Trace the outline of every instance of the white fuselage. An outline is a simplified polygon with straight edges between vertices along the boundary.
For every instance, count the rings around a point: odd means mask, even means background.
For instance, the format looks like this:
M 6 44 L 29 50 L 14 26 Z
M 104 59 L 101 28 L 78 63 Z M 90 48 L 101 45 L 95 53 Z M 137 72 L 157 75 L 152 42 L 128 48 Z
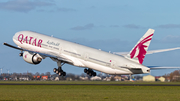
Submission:
M 122 56 L 115 55 L 110 53 L 106 52 L 96 49 L 81 45 L 67 41 L 52 37 L 34 32 L 30 31 L 20 31 L 22 32 L 18 32 L 14 35 L 13 40 L 19 47 L 30 51 L 38 52 L 43 54 L 47 54 L 51 56 L 57 57 L 57 59 L 60 58 L 62 59 L 72 61 L 68 63 L 71 64 L 75 66 L 89 68 L 102 72 L 109 74 L 134 74 L 149 73 L 149 68 L 136 62 L 134 62 Z M 142 68 L 140 69 L 128 69 L 132 67 L 135 68 Z

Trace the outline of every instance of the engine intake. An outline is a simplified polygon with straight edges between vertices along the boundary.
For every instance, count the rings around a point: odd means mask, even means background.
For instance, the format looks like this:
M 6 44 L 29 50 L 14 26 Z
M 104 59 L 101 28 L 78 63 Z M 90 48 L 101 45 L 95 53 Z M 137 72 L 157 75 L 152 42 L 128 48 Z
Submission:
M 38 54 L 30 53 L 27 51 L 26 50 L 23 54 L 23 58 L 25 62 L 26 60 L 26 62 L 31 64 L 35 64 L 35 65 L 40 63 L 42 61 L 42 57 Z

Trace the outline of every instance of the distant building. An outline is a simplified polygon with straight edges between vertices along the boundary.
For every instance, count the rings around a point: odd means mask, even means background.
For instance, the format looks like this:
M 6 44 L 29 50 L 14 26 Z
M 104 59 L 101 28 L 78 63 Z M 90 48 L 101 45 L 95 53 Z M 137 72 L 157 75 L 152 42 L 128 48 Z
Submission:
M 165 78 L 167 82 L 170 82 L 171 81 L 170 78 L 171 77 L 167 77 Z
M 65 79 L 68 81 L 72 81 L 72 78 L 68 77 Z
M 6 81 L 9 79 L 5 77 L 4 76 L 3 80 Z
M 88 77 L 79 77 L 80 80 L 88 80 Z
M 23 76 L 18 78 L 20 79 L 18 80 L 23 81 L 29 81 L 29 77 L 27 76 Z
M 151 82 L 155 82 L 155 77 L 151 75 L 148 75 L 143 77 L 143 81 Z
M 174 81 L 180 81 L 180 76 L 178 75 L 174 75 L 172 79 Z
M 3 80 L 3 76 L 0 76 L 0 80 Z
M 107 77 L 102 80 L 104 81 L 111 81 L 111 77 Z
M 164 77 L 160 77 L 158 80 L 162 82 L 165 82 L 165 78 Z
M 41 79 L 44 80 L 48 80 L 48 76 L 41 76 Z
M 59 77 L 55 77 L 55 81 L 59 81 Z
M 102 80 L 101 77 L 95 76 L 96 77 L 91 77 L 90 80 L 94 81 L 98 81 Z
M 121 81 L 129 81 L 129 77 L 124 75 L 121 76 Z
M 40 76 L 33 76 L 33 79 L 38 80 L 40 80 Z
M 160 80 L 158 79 L 162 76 L 155 76 L 155 80 L 158 81 Z
M 115 81 L 121 81 L 122 77 L 121 79 L 121 76 L 116 76 L 114 77 Z

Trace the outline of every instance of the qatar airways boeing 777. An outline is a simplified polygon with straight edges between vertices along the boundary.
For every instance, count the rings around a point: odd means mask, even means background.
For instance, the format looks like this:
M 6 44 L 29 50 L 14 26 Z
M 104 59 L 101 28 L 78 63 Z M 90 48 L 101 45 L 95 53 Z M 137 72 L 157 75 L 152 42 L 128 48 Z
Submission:
M 13 40 L 14 42 L 18 47 L 13 46 L 7 43 L 4 43 L 4 45 L 20 50 L 22 52 L 18 55 L 22 56 L 25 61 L 31 64 L 38 64 L 44 59 L 49 56 L 53 61 L 57 62 L 58 68 L 54 68 L 54 72 L 58 74 L 60 76 L 66 76 L 66 72 L 62 71 L 62 67 L 65 63 L 80 67 L 85 67 L 84 72 L 91 76 L 96 76 L 96 72 L 94 72 L 94 70 L 109 74 L 121 75 L 122 74 L 136 74 L 149 73 L 150 69 L 163 68 L 172 68 L 170 67 L 149 67 L 142 65 L 143 61 L 145 57 L 146 53 L 149 54 L 160 52 L 168 51 L 178 49 L 180 49 L 179 47 L 175 48 L 158 50 L 151 51 L 147 51 L 154 33 L 154 29 L 149 29 L 144 35 L 137 43 L 128 54 L 123 53 L 116 53 L 114 54 L 103 51 L 85 46 L 71 42 L 56 38 L 45 35 L 30 31 L 22 31 L 18 32 L 13 36 Z M 176 68 L 180 68 L 180 67 L 173 67 Z

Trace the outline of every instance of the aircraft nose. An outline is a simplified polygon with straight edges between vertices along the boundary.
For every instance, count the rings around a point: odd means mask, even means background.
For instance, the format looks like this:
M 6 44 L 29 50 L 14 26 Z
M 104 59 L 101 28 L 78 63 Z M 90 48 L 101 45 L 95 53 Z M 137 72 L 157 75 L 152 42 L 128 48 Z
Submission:
M 13 39 L 13 40 L 17 40 L 18 36 L 18 32 L 14 34 Z
M 15 35 L 14 34 L 13 39 L 15 39 Z

